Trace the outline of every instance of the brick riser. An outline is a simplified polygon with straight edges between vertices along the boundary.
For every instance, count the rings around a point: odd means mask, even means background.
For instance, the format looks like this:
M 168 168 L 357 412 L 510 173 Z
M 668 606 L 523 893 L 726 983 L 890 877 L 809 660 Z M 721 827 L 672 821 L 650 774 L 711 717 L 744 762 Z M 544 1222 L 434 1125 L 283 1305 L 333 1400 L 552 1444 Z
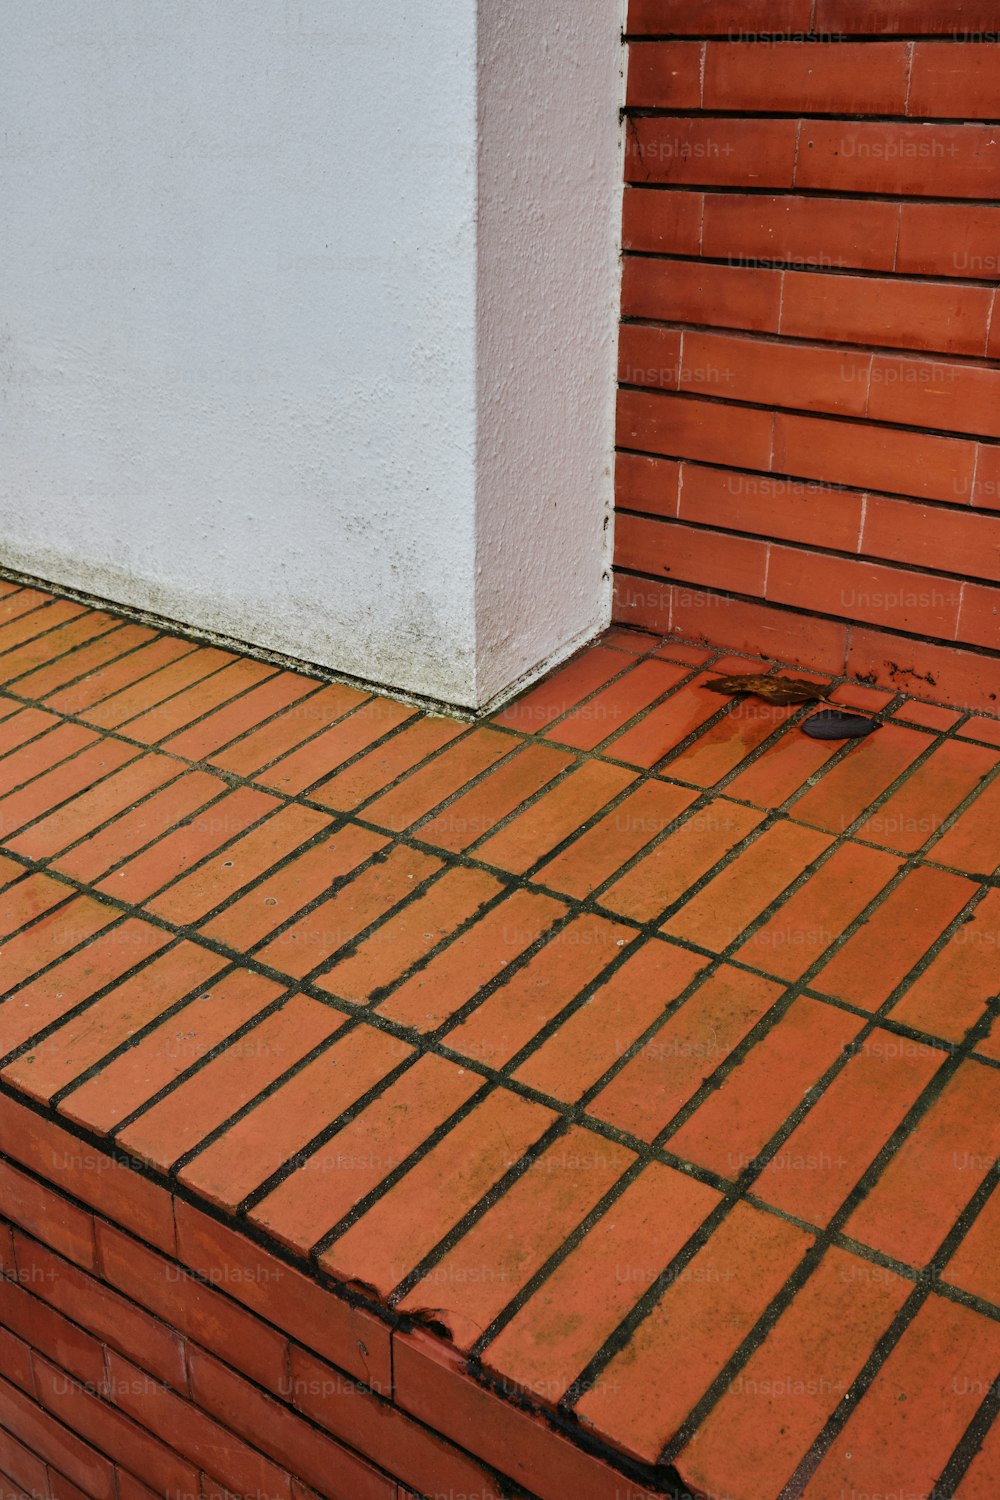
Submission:
M 208 1215 L 126 1164 L 4 1094 L 0 1097 L 0 1494 L 51 1500 L 232 1500 L 414 1500 L 423 1495 L 559 1500 L 569 1492 L 589 1500 L 649 1500 L 653 1492 L 582 1449 L 541 1420 L 474 1381 L 456 1351 L 402 1319 L 386 1320 Z
M 996 47 L 976 29 L 997 25 L 996 7 L 959 0 L 915 0 L 874 11 L 838 0 L 793 0 L 763 7 L 720 0 L 632 0 L 623 246 L 625 251 L 620 366 L 616 619 L 621 621 L 972 707 L 995 711 L 1000 695 L 1000 318 L 997 307 L 1000 159 L 997 131 Z

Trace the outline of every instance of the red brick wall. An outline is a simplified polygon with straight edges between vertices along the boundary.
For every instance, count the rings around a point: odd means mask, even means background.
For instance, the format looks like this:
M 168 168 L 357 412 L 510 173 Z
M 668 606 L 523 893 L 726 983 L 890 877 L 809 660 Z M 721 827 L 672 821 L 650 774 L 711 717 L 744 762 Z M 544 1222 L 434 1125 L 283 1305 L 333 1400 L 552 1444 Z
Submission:
M 655 1500 L 651 1493 L 550 1427 L 474 1381 L 442 1342 L 421 1330 L 384 1322 L 118 1160 L 0 1091 L 0 1500 L 389 1500 L 502 1500 L 509 1496 L 554 1500 L 573 1494 L 592 1500 Z
M 830 671 L 876 679 L 927 696 L 1000 711 L 1000 207 L 1000 151 L 1000 109 L 1000 3 L 983 0 L 631 0 L 616 548 L 618 619 Z

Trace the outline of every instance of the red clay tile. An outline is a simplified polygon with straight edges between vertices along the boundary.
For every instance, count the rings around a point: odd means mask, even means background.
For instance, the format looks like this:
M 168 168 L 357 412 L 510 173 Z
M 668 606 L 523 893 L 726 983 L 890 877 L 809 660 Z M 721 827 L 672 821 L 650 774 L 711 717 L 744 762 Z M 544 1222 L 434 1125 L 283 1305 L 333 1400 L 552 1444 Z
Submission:
M 320 1258 L 320 1266 L 343 1281 L 366 1284 L 384 1298 L 413 1270 L 456 1223 L 485 1196 L 558 1118 L 552 1111 L 500 1088 L 478 1103 L 476 1109 L 458 1124 L 328 1248 Z
M 30 922 L 68 901 L 73 893 L 71 888 L 49 876 L 35 873 L 6 888 L 0 895 L 0 936 L 5 937 L 16 932 Z M 32 948 L 29 938 L 28 952 Z M 34 972 L 29 968 L 28 973 Z
M 395 1169 L 479 1089 L 482 1079 L 433 1055 L 425 1055 L 309 1157 L 250 1211 L 249 1218 L 287 1245 L 306 1251 Z M 352 1276 L 364 1278 L 364 1266 L 357 1266 Z
M 468 1018 L 446 1035 L 446 1045 L 467 1057 L 493 1068 L 501 1068 L 611 963 L 634 936 L 632 930 L 583 913 L 561 928 L 524 966 L 490 992 Z
M 726 795 L 765 808 L 778 808 L 813 777 L 841 747 L 835 742 L 818 741 L 798 733 L 788 733 L 782 736 L 730 782 L 726 788 Z
M 675 692 L 661 705 L 653 709 L 637 724 L 605 747 L 607 756 L 647 769 L 658 763 L 683 739 L 720 711 L 726 701 L 705 690 L 705 684 L 712 680 L 711 675 L 703 674 Z
M 573 1125 L 541 1154 L 508 1190 L 415 1285 L 398 1304 L 399 1312 L 444 1326 L 456 1347 L 468 1351 L 490 1324 L 634 1162 L 636 1157 L 621 1147 Z
M 310 791 L 310 799 L 333 809 L 353 810 L 372 798 L 394 781 L 412 770 L 430 756 L 468 733 L 468 725 L 444 718 L 424 717 L 407 726 L 382 744 L 375 747 Z
M 661 644 L 660 637 L 643 632 L 620 627 L 612 627 L 601 636 L 598 644 L 604 648 L 620 650 L 633 655 L 642 655 Z M 621 455 L 619 461 L 629 456 Z
M 725 966 L 706 978 L 587 1106 L 587 1112 L 651 1143 L 783 994 L 780 986 L 757 976 Z
M 892 1020 L 955 1042 L 961 1042 L 969 1030 L 980 1021 L 988 1003 L 995 993 L 997 953 L 1000 942 L 1000 891 L 988 891 L 969 919 L 960 925 L 930 964 L 909 987 L 891 1010 Z
M 34 1448 L 45 1452 L 60 1469 L 84 1486 L 82 1493 L 92 1500 L 114 1500 L 118 1493 L 114 1467 L 105 1457 L 75 1435 L 40 1407 L 29 1396 L 0 1380 L 0 1423 L 33 1444 Z
M 239 951 L 251 950 L 266 936 L 341 879 L 349 875 L 385 847 L 386 841 L 380 836 L 356 826 L 347 826 L 284 863 L 277 871 L 227 906 L 224 911 L 204 925 L 204 935 Z M 328 954 L 322 934 L 322 906 L 293 929 L 297 938 L 275 939 L 270 949 L 272 961 L 280 955 L 293 965 L 289 972 L 303 973 L 316 965 L 308 962 L 308 950 L 316 945 L 318 963 Z M 350 910 L 350 897 L 340 905 Z M 427 873 L 437 866 L 427 861 Z M 332 946 L 339 946 L 334 932 Z M 240 886 L 246 883 L 246 871 Z
M 943 1274 L 946 1281 L 996 1306 L 1000 1306 L 1000 1259 L 996 1256 L 997 1235 L 1000 1230 L 1000 1197 L 995 1192 L 988 1200 L 957 1249 L 948 1262 Z
M 654 1162 L 641 1173 L 483 1352 L 483 1364 L 548 1406 L 554 1406 L 630 1310 L 720 1201 L 713 1189 Z
M 0 655 L 6 655 L 22 643 L 47 634 L 51 638 L 46 651 L 58 650 L 58 630 L 84 614 L 84 607 L 67 600 L 55 599 L 51 596 L 39 595 L 36 599 L 26 598 L 21 609 L 17 609 L 12 602 L 10 615 L 0 618 L 7 621 L 0 626 Z M 0 680 L 4 680 L 2 660 L 0 662 Z
M 129 671 L 115 676 L 107 685 L 105 695 L 80 709 L 80 716 L 90 723 L 103 728 L 115 728 L 129 723 L 143 713 L 162 704 L 208 678 L 237 659 L 230 653 L 212 648 L 197 648 L 170 656 L 141 652 L 130 658 Z
M 926 734 L 890 724 L 878 730 L 870 739 L 857 742 L 840 763 L 794 804 L 791 815 L 796 819 L 838 834 L 842 832 L 861 815 L 867 806 L 899 777 L 932 743 Z
M 3 725 L 0 735 L 0 757 L 54 728 L 61 722 L 56 716 L 34 708 L 23 708 L 9 700 L 0 709 L 0 721 Z
M 844 844 L 792 895 L 779 905 L 773 916 L 754 932 L 735 953 L 739 960 L 791 981 L 799 977 L 811 967 L 900 869 L 899 858 L 861 845 Z
M 992 1070 L 972 1060 L 963 1064 L 886 1167 L 876 1184 L 846 1222 L 845 1233 L 910 1265 L 923 1266 L 932 1258 L 951 1226 L 996 1160 L 1000 1143 L 1000 1123 L 997 1106 L 1000 1101 L 1000 1086 Z
M 787 1483 L 862 1368 L 874 1344 L 883 1335 L 911 1290 L 911 1284 L 888 1273 L 879 1282 L 851 1280 L 853 1266 L 868 1266 L 836 1248 L 830 1250 L 762 1344 L 735 1377 L 715 1407 L 677 1458 L 677 1466 L 686 1483 L 710 1494 L 736 1493 L 748 1500 L 770 1500 Z
M 958 733 L 960 737 L 984 741 L 990 744 L 1000 746 L 1000 723 L 995 719 L 982 716 L 972 716 Z
M 377 992 L 390 984 L 504 890 L 500 883 L 482 871 L 460 866 L 445 870 L 444 875 L 417 891 L 406 905 L 359 942 L 350 953 L 335 961 L 329 970 L 311 982 L 331 994 L 360 1003 L 370 1002 Z
M 76 896 L 68 887 L 56 887 L 60 894 L 74 898 L 42 916 L 18 936 L 9 939 L 4 943 L 2 951 L 5 994 L 15 989 L 28 978 L 56 962 L 62 955 L 87 942 L 114 920 L 117 912 L 85 896 Z M 27 894 L 28 886 L 43 877 L 30 877 L 28 881 L 10 891 L 11 896 L 23 889 Z M 27 1003 L 22 994 L 15 1009 L 22 1011 Z
M 322 1004 L 297 994 L 281 1009 L 257 1024 L 122 1130 L 117 1138 L 139 1157 L 165 1170 L 263 1090 L 341 1028 L 343 1018 Z
M 68 723 L 60 723 L 36 742 L 29 743 L 0 759 L 0 831 L 15 830 L 21 822 L 7 820 L 5 804 L 9 795 L 50 769 L 69 759 L 97 742 L 96 736 L 81 726 Z
M 612 876 L 616 871 L 656 837 L 667 829 L 696 798 L 696 792 L 658 781 L 641 782 L 620 804 L 541 868 L 536 877 L 541 883 L 582 900 Z
M 13 682 L 12 687 L 22 698 L 40 700 L 81 679 L 90 684 L 101 677 L 110 664 L 119 669 L 135 650 L 153 639 L 154 631 L 139 626 L 122 626 L 120 622 L 113 622 L 117 628 L 93 629 L 88 633 L 87 644 L 79 646 L 60 658 L 48 652 L 43 664 Z M 68 645 L 67 636 L 72 627 L 68 627 L 62 634 L 63 643 Z
M 426 763 L 419 766 L 403 778 L 401 782 L 365 807 L 365 819 L 396 832 L 403 831 L 496 763 L 517 749 L 519 743 L 511 737 L 490 729 L 475 728 Z
M 704 958 L 658 940 L 649 940 L 626 960 L 622 966 L 534 1052 L 514 1071 L 516 1080 L 572 1104 L 616 1063 L 705 967 Z
M 764 831 L 736 861 L 727 866 L 662 925 L 662 930 L 671 935 L 720 953 L 740 937 L 745 930 L 832 842 L 830 837 L 788 822 L 779 822 Z
M 687 672 L 674 663 L 649 659 L 641 661 L 610 685 L 543 732 L 549 740 L 578 749 L 591 749 L 621 729 L 634 717 L 648 708 L 650 704 L 684 680 Z
M 0 1011 L 0 1049 L 5 1052 L 12 1050 L 72 1010 L 99 988 L 112 983 L 125 971 L 141 964 L 170 941 L 168 934 L 138 922 L 126 922 L 99 936 L 75 955 L 54 966 L 43 976 L 16 992 Z
M 664 762 L 661 773 L 698 786 L 712 787 L 732 772 L 773 734 L 786 724 L 796 710 L 772 706 L 760 700 L 746 698 L 739 702 L 716 724 L 709 728 L 685 750 Z
M 715 864 L 762 821 L 762 815 L 724 800 L 715 800 L 685 820 L 682 825 L 601 894 L 600 904 L 621 915 L 642 922 L 654 920 L 669 906 L 678 900 Z
M 582 765 L 525 810 L 519 813 L 477 847 L 476 854 L 482 861 L 516 874 L 523 874 L 577 830 L 581 822 L 586 821 L 627 788 L 636 779 L 631 772 L 597 761 L 591 761 Z
M 99 884 L 99 888 L 126 901 L 139 901 L 250 825 L 277 804 L 262 795 L 242 788 L 230 793 L 224 783 L 205 773 L 181 769 L 179 762 L 169 762 L 181 773 L 172 783 L 116 818 L 108 827 L 85 838 L 54 860 L 58 868 L 84 881 L 93 882 L 117 865 L 124 865 Z M 144 757 L 138 764 L 146 765 L 153 759 Z
M 246 778 L 282 757 L 308 739 L 328 728 L 365 701 L 372 695 L 336 682 L 320 688 L 315 682 L 309 682 L 306 694 L 230 744 L 212 753 L 209 762 Z
M 534 734 L 543 733 L 553 721 L 565 715 L 584 699 L 604 686 L 613 677 L 627 670 L 631 665 L 599 644 L 588 649 L 557 670 L 493 717 L 496 724 Z
M 6 841 L 8 846 L 36 859 L 51 857 L 89 834 L 149 795 L 179 774 L 177 763 L 166 756 L 148 756 L 132 762 L 103 780 L 90 790 L 80 794 Z
M 907 700 L 901 707 L 894 711 L 894 718 L 923 727 L 943 731 L 950 729 L 962 717 L 958 713 L 932 704 L 918 702 L 914 700 Z
M 457 852 L 475 844 L 493 831 L 501 821 L 572 765 L 572 757 L 542 744 L 527 744 L 497 768 L 490 771 L 477 785 L 450 803 L 427 821 L 416 825 L 414 836 L 442 848 Z
M 164 746 L 173 754 L 194 760 L 207 759 L 243 734 L 264 723 L 274 715 L 308 697 L 316 688 L 315 682 L 296 673 L 282 672 L 268 678 L 233 702 L 201 719 L 194 725 L 168 738 Z
M 753 1045 L 747 1055 L 668 1140 L 668 1150 L 735 1181 L 755 1160 L 778 1128 L 856 1036 L 863 1024 L 860 1018 L 800 996 L 778 1023 Z
M 998 765 L 998 758 L 992 751 L 951 739 L 942 744 L 856 832 L 857 838 L 910 853 L 918 850 L 940 829 L 943 823 L 959 804 L 976 791 L 982 781 Z
M 183 941 L 145 966 L 139 973 L 87 1007 L 77 1018 L 65 1022 L 59 1029 L 5 1069 L 4 1079 L 31 1097 L 45 1101 L 161 1015 L 163 1011 L 206 984 L 225 966 L 225 961 L 205 950 Z
M 77 673 L 74 669 L 75 660 L 92 643 L 101 641 L 121 623 L 103 612 L 87 611 L 78 613 L 56 631 L 37 635 L 34 630 L 22 644 L 12 645 L 21 629 L 0 631 L 0 679 L 21 697 L 37 699 L 44 695 L 44 683 L 40 691 L 35 684 L 27 685 L 28 675 L 42 670 L 64 680 L 86 672 L 86 661 Z M 24 624 L 30 627 L 30 617 Z M 5 642 L 12 643 L 4 650 Z
M 143 705 L 148 706 L 154 697 L 146 680 L 154 673 L 166 674 L 174 665 L 179 670 L 187 665 L 190 657 L 196 654 L 189 642 L 167 637 L 154 640 L 120 659 L 114 660 L 48 696 L 46 705 L 62 713 L 78 715 L 95 725 L 108 726 L 121 722 L 113 716 L 106 720 L 102 712 L 106 699 L 115 704 L 129 685 L 141 680 Z
M 783 1221 L 738 1202 L 696 1256 L 670 1279 L 663 1294 L 620 1353 L 606 1367 L 598 1384 L 579 1401 L 576 1413 L 587 1428 L 609 1438 L 626 1454 L 653 1463 L 812 1244 L 806 1233 Z M 645 1291 L 661 1270 L 655 1263 L 639 1268 L 639 1287 Z M 676 1359 L 679 1347 L 685 1351 L 683 1361 Z
M 150 911 L 176 923 L 187 924 L 202 920 L 207 914 L 330 826 L 332 821 L 320 813 L 287 804 L 195 870 L 147 903 Z M 214 848 L 238 831 L 244 807 L 253 806 L 259 818 L 273 804 L 273 800 L 244 788 L 233 794 L 233 813 L 237 797 L 241 799 L 237 828 L 223 826 L 221 838 L 215 837 Z M 228 824 L 229 809 L 223 803 L 206 818 L 213 828 L 199 832 L 214 837 L 218 823 Z M 100 884 L 101 888 L 121 897 L 120 880 L 130 881 L 129 866 Z M 163 884 L 164 871 L 161 863 L 156 887 Z M 148 858 L 152 866 L 155 848 Z
M 423 883 L 443 868 L 441 862 L 429 855 L 401 846 L 390 849 L 384 858 L 377 858 L 363 873 L 353 876 L 339 891 L 256 951 L 255 956 L 259 961 L 296 977 L 303 977 L 312 970 L 327 963 L 331 956 L 356 940 L 366 928 L 403 903 L 413 899 Z M 294 871 L 301 861 L 289 867 Z M 267 881 L 262 891 L 272 884 Z
M 931 868 L 919 867 L 909 872 L 882 904 L 819 971 L 810 984 L 814 989 L 871 1010 L 877 1009 L 917 963 L 948 924 L 977 891 L 970 881 Z
M 246 971 L 237 970 L 208 983 L 188 1004 L 70 1093 L 59 1108 L 68 1119 L 101 1133 L 112 1133 L 126 1116 L 138 1109 L 281 995 L 281 986 Z M 108 1000 L 120 1005 L 122 991 L 115 991 Z M 138 977 L 148 985 L 149 968 Z M 85 1015 L 88 1020 L 99 1007 L 92 1007 Z
M 392 1389 L 389 1328 L 364 1307 L 356 1307 L 331 1294 L 306 1275 L 286 1265 L 238 1231 L 218 1223 L 182 1200 L 175 1201 L 179 1261 L 214 1285 L 224 1287 L 228 1295 L 284 1330 L 287 1335 L 376 1389 Z
M 289 795 L 303 793 L 329 776 L 335 770 L 415 717 L 416 710 L 388 699 L 373 698 L 278 760 L 271 766 L 256 773 L 255 778 L 260 784 Z
M 406 1044 L 380 1031 L 361 1027 L 334 1037 L 333 1043 L 230 1127 L 210 1147 L 198 1153 L 178 1177 L 215 1204 L 232 1209 L 282 1166 L 291 1169 L 297 1152 L 303 1152 L 310 1141 L 388 1073 L 415 1054 Z
M 5 837 L 74 795 L 89 788 L 135 758 L 136 749 L 123 743 L 104 740 L 88 747 L 62 764 L 54 767 L 0 801 L 0 825 Z
M 828 1223 L 945 1060 L 944 1052 L 890 1032 L 876 1031 L 857 1046 L 848 1063 L 775 1154 L 753 1186 L 754 1195 L 792 1215 L 818 1225 Z
M 1000 1352 L 1000 1332 L 996 1324 L 966 1309 L 931 1295 L 886 1360 L 804 1491 L 809 1500 L 835 1500 L 863 1485 L 872 1493 L 929 1494 L 952 1452 L 976 1412 L 993 1377 Z
M 992 1500 L 1000 1486 L 1000 1424 L 994 1423 L 984 1438 L 983 1442 L 955 1491 L 955 1500 Z
M 118 725 L 129 737 L 148 745 L 157 744 L 225 704 L 236 699 L 276 673 L 277 669 L 273 666 L 246 658 L 236 658 L 219 671 L 197 680 L 193 684 L 152 706 L 138 693 L 139 712 L 126 719 L 119 718 Z
M 927 852 L 927 858 L 956 869 L 989 876 L 1000 863 L 1000 779 L 993 781 L 971 804 L 940 839 Z
M 435 1030 L 513 962 L 564 914 L 563 906 L 550 898 L 524 891 L 515 891 L 410 977 L 384 1001 L 379 1004 L 379 1013 L 399 1024 L 427 1031 Z

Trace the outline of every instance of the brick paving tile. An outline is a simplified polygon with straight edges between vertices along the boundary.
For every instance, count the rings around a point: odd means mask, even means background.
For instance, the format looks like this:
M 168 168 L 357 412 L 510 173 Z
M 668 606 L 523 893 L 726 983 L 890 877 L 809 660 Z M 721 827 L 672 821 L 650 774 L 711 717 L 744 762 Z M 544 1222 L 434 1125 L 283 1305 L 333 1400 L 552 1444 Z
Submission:
M 232 1125 L 215 1142 L 196 1155 L 180 1174 L 180 1179 L 220 1206 L 233 1208 L 283 1166 L 291 1170 L 292 1159 L 359 1098 L 401 1064 L 415 1057 L 412 1047 L 384 1033 L 362 1027 L 335 1038 L 333 1043 Z
M 879 1007 L 978 890 L 972 882 L 928 867 L 919 867 L 908 873 L 892 892 L 813 978 L 812 987 L 870 1010 Z
M 620 731 L 627 723 L 670 689 L 676 687 L 688 675 L 686 669 L 676 664 L 652 660 L 644 660 L 543 732 L 547 739 L 577 749 L 590 750 Z
M 779 1022 L 751 1048 L 744 1059 L 669 1140 L 670 1150 L 733 1180 L 752 1164 L 773 1133 L 854 1038 L 863 1024 L 857 1016 L 799 997 Z
M 638 1176 L 484 1350 L 483 1364 L 549 1406 L 556 1405 L 598 1350 L 720 1201 L 715 1191 L 660 1164 L 652 1163 Z
M 514 1078 L 568 1103 L 574 1102 L 621 1057 L 705 967 L 706 959 L 685 950 L 652 939 L 631 955 L 619 969 L 536 1050 L 515 1071 Z
M 759 699 L 745 697 L 736 701 L 728 713 L 678 755 L 670 757 L 662 769 L 665 774 L 701 787 L 712 787 L 740 765 L 743 760 L 788 722 L 797 710 L 792 707 L 777 707 Z
M 1000 780 L 994 780 L 968 807 L 928 852 L 928 857 L 936 862 L 961 871 L 991 876 L 1000 864 Z
M 100 1068 L 99 1072 L 70 1092 L 59 1108 L 67 1118 L 109 1134 L 125 1119 L 279 997 L 282 987 L 255 974 L 237 970 L 219 978 L 210 976 L 198 994 L 143 1038 Z M 100 1008 L 100 1001 L 86 1013 L 86 1021 L 92 1021 Z M 150 982 L 149 968 L 140 977 L 145 988 Z
M 950 1041 L 960 1042 L 981 1019 L 986 1007 L 997 991 L 997 955 L 1000 942 L 1000 891 L 991 890 L 949 938 L 931 962 L 906 990 L 890 1011 L 892 1020 Z
M 810 1500 L 838 1500 L 863 1488 L 866 1493 L 929 1495 L 949 1456 L 975 1414 L 995 1376 L 1000 1356 L 1000 1326 L 971 1311 L 933 1296 L 924 1305 L 885 1362 L 803 1492 Z
M 667 829 L 696 800 L 697 792 L 658 781 L 646 781 L 628 794 L 613 811 L 598 819 L 590 828 L 542 866 L 537 877 L 544 885 L 582 900 Z
M 310 1248 L 392 1172 L 479 1089 L 482 1079 L 434 1055 L 424 1056 L 309 1157 L 251 1211 L 250 1218 L 287 1244 L 303 1249 Z
M 782 996 L 782 987 L 771 981 L 724 966 L 704 979 L 692 995 L 661 1026 L 587 1106 L 590 1113 L 646 1141 L 652 1141 Z
M 1000 1055 L 997 720 L 846 681 L 831 696 L 887 721 L 863 743 L 812 742 L 791 722 L 799 712 L 707 692 L 717 673 L 771 670 L 773 663 L 618 627 L 482 724 L 470 724 L 134 625 L 48 593 L 0 584 L 0 836 L 1 1264 L 14 1265 L 13 1224 L 26 1265 L 72 1260 L 56 1287 L 0 1286 L 0 1423 L 20 1423 L 0 1471 L 14 1491 L 140 1500 L 171 1488 L 223 1499 L 237 1487 L 303 1500 L 353 1485 L 359 1494 L 497 1488 L 482 1462 L 544 1500 L 642 1500 L 669 1487 L 737 1500 L 942 1492 L 977 1500 L 996 1492 L 1000 1451 L 985 1402 L 999 1355 L 997 1270 Z M 95 1385 L 94 1339 L 80 1328 L 98 1267 L 110 1286 L 98 1326 L 119 1376 L 154 1360 L 173 1388 L 134 1426 L 119 1401 L 67 1380 L 45 1356 Z M 194 1415 L 207 1442 L 220 1420 L 236 1435 L 201 1481 L 174 1434 Z M 287 1398 L 279 1379 L 322 1375 L 345 1369 L 349 1397 Z M 367 1463 L 386 1433 L 400 1456 L 393 1481 Z M 66 1465 L 36 1476 L 38 1442 Z M 27 1363 L 25 1311 L 34 1311 L 35 1371 Z M 52 1414 L 19 1403 L 32 1379 Z M 395 1408 L 353 1384 L 393 1385 Z
M 687 1482 L 711 1493 L 734 1493 L 751 1500 L 770 1500 L 792 1476 L 911 1290 L 911 1284 L 888 1272 L 881 1280 L 854 1280 L 852 1272 L 868 1266 L 835 1248 L 828 1253 L 760 1347 L 732 1381 L 724 1395 L 677 1458 L 678 1468 Z
M 690 887 L 762 823 L 763 815 L 720 798 L 694 813 L 599 896 L 600 904 L 621 915 L 642 922 L 653 920 L 688 891 Z
M 493 716 L 492 723 L 534 734 L 542 733 L 555 720 L 566 714 L 582 700 L 602 687 L 613 677 L 626 670 L 630 664 L 602 646 L 589 649 L 555 672 Z
M 397 1023 L 423 1031 L 433 1031 L 454 1014 L 538 940 L 566 912 L 564 906 L 549 898 L 524 891 L 514 891 L 400 985 L 379 1007 L 379 1013 Z
M 925 733 L 888 723 L 869 738 L 855 743 L 844 758 L 794 804 L 791 814 L 795 819 L 836 834 L 842 833 L 921 755 L 934 743 Z
M 226 964 L 215 954 L 183 941 L 146 965 L 137 975 L 89 1006 L 75 1019 L 67 1020 L 58 1030 L 4 1070 L 4 1079 L 36 1099 L 46 1100 L 162 1014 L 168 1008 L 209 982 Z
M 330 993 L 361 1004 L 367 1002 L 428 954 L 432 948 L 451 935 L 505 888 L 486 872 L 459 866 L 447 869 L 440 878 L 416 890 L 411 900 L 357 943 L 343 957 L 336 959 L 328 970 L 315 978 L 314 984 Z
M 1000 1228 L 1000 1194 L 994 1191 L 944 1269 L 943 1276 L 947 1282 L 979 1297 L 1000 1308 L 1000 1259 L 997 1255 L 996 1250 Z
M 734 956 L 743 961 L 788 980 L 797 979 L 811 967 L 901 868 L 899 857 L 859 845 L 847 844 L 840 846 L 808 881 L 780 904 L 774 914 L 743 943 Z
M 446 1035 L 446 1045 L 465 1056 L 495 1068 L 502 1068 L 591 983 L 608 965 L 621 955 L 622 948 L 634 939 L 633 930 L 584 913 L 563 927 L 525 964 L 486 996 L 468 1017 Z
M 164 665 L 158 657 L 151 658 L 146 650 L 129 659 L 127 674 L 123 663 L 119 670 L 122 675 L 109 682 L 103 695 L 80 710 L 80 717 L 94 726 L 110 729 L 130 723 L 141 714 L 207 679 L 236 660 L 230 653 L 212 648 L 193 648 L 164 659 L 170 664 Z
M 317 1002 L 301 995 L 292 997 L 283 1008 L 258 1023 L 118 1132 L 118 1140 L 142 1159 L 166 1169 L 318 1046 L 327 1041 L 343 1025 L 343 1018 Z
M 927 1265 L 995 1162 L 1000 1151 L 1000 1074 L 971 1060 L 962 1064 L 913 1131 L 896 1152 L 869 1193 L 848 1218 L 843 1232 L 861 1242 L 913 1266 Z
M 802 874 L 806 867 L 828 849 L 832 842 L 830 836 L 787 822 L 779 822 L 764 831 L 737 860 L 728 865 L 661 926 L 664 932 L 719 953 L 731 945 L 768 906 Z
M 769 1162 L 753 1186 L 757 1197 L 815 1225 L 827 1224 L 942 1065 L 947 1054 L 925 1044 L 879 1029 L 859 1043 L 846 1065 Z
M 698 1253 L 668 1276 L 655 1301 L 622 1348 L 602 1370 L 599 1380 L 577 1403 L 576 1414 L 589 1428 L 612 1434 L 616 1446 L 635 1457 L 651 1463 L 677 1431 L 811 1247 L 812 1239 L 800 1228 L 737 1203 Z M 629 1290 L 633 1300 L 651 1288 L 669 1262 L 643 1264 L 642 1251 L 623 1250 L 623 1271 L 637 1270 L 638 1280 Z M 677 1360 L 677 1349 L 684 1349 L 684 1360 Z
M 357 1280 L 360 1267 L 364 1282 L 384 1298 L 412 1271 L 457 1222 L 495 1186 L 558 1117 L 545 1108 L 502 1089 L 488 1096 L 437 1144 L 326 1250 L 319 1260 L 324 1269 L 343 1280 Z
M 953 740 L 944 742 L 856 832 L 857 838 L 909 853 L 919 850 L 939 830 L 949 815 L 1000 763 L 1000 757 L 978 746 Z
M 469 1350 L 497 1316 L 525 1286 L 637 1159 L 626 1149 L 574 1126 L 552 1143 L 475 1225 L 422 1276 L 398 1305 L 401 1312 L 444 1324 L 457 1347 Z
M 310 799 L 332 809 L 350 811 L 374 797 L 392 782 L 412 771 L 429 757 L 470 733 L 468 724 L 427 715 L 408 724 L 382 744 L 374 747 L 310 790 Z

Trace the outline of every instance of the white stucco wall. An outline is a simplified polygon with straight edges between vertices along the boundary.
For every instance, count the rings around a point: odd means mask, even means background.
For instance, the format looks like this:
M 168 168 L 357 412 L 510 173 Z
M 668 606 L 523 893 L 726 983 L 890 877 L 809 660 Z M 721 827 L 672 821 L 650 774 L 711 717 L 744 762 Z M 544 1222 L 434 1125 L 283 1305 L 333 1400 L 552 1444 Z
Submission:
M 610 501 L 611 345 L 616 274 L 618 0 L 597 25 L 566 0 L 549 5 L 468 0 L 173 0 L 0 0 L 0 384 L 0 558 L 11 567 L 390 687 L 476 707 L 598 625 L 606 615 L 604 507 Z M 561 162 L 535 136 L 562 127 Z M 583 445 L 551 459 L 576 433 Z

